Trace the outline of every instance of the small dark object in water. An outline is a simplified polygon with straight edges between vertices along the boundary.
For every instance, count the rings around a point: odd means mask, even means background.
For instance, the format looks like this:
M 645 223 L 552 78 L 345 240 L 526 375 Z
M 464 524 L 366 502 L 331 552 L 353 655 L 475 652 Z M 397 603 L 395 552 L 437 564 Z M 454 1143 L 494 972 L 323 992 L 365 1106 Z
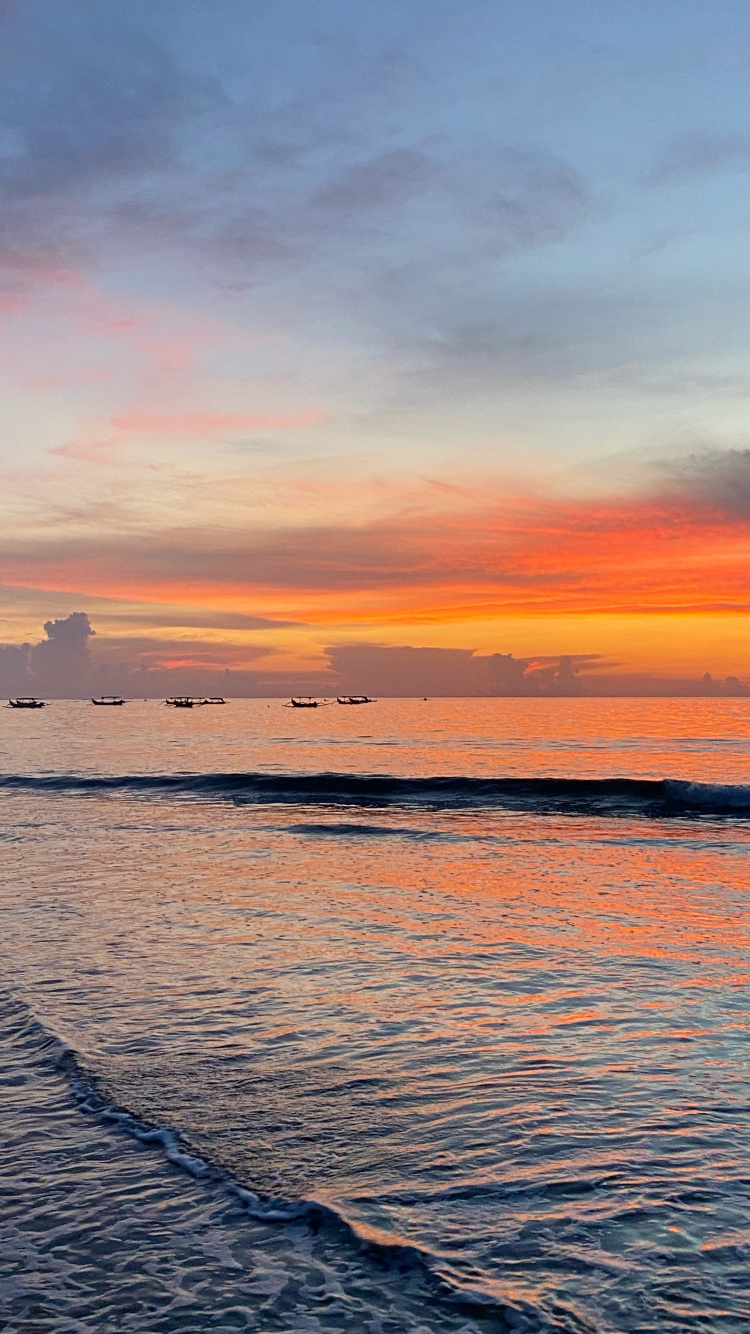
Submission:
M 97 698 L 92 697 L 91 703 L 98 706 L 120 706 L 124 705 L 124 699 L 119 697 L 110 695 Z

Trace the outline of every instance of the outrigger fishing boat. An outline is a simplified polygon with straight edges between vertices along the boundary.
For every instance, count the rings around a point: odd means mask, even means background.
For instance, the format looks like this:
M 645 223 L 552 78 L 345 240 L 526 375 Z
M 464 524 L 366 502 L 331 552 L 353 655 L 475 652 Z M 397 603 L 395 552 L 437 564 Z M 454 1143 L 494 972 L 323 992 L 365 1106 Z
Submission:
M 9 707 L 19 709 L 40 709 L 46 707 L 45 702 L 32 697 L 17 697 L 19 698 L 7 700 Z
M 227 701 L 222 697 L 206 697 L 208 698 L 203 698 L 198 702 L 202 705 L 224 705 Z
M 96 698 L 92 697 L 91 702 L 93 705 L 102 706 L 120 706 L 124 705 L 124 698 L 111 695 L 109 696 L 103 696 Z
M 314 708 L 321 707 L 331 702 L 329 701 L 319 701 L 310 697 L 292 697 L 285 707 L 302 708 Z
M 202 702 L 194 697 L 172 697 L 165 700 L 165 704 L 178 708 L 191 708 Z
M 353 705 L 366 704 L 377 701 L 370 697 L 366 696 L 345 696 L 343 697 L 337 697 L 337 703 L 341 705 Z

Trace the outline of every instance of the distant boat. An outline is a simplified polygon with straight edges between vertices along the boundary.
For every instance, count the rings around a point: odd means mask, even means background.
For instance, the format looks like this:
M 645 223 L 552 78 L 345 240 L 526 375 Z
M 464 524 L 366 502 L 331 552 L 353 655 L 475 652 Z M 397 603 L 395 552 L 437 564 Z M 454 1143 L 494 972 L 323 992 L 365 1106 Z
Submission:
M 91 698 L 91 703 L 98 706 L 120 706 L 124 705 L 124 699 L 113 695 Z
M 45 707 L 45 702 L 32 697 L 19 697 L 15 699 L 9 699 L 8 704 L 10 707 L 18 709 L 40 709 Z
M 224 705 L 227 701 L 222 697 L 206 697 L 208 698 L 203 698 L 198 702 L 202 705 Z
M 320 706 L 320 702 L 310 697 L 292 697 L 286 706 L 287 707 L 300 708 L 316 708 Z
M 343 705 L 353 705 L 366 704 L 377 701 L 372 698 L 365 695 L 361 696 L 355 696 L 351 696 L 337 697 L 338 704 Z
M 193 697 L 173 697 L 165 699 L 165 704 L 178 708 L 191 708 L 200 701 Z

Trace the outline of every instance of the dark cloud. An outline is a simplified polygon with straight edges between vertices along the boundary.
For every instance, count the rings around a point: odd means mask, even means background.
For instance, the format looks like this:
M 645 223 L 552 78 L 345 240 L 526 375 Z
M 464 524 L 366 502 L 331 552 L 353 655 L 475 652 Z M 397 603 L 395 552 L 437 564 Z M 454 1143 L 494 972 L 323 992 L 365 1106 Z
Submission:
M 375 209 L 401 203 L 428 188 L 436 180 L 440 169 L 422 153 L 408 149 L 396 149 L 363 163 L 351 166 L 313 196 L 313 204 L 330 211 L 344 213 Z
M 311 676 L 307 673 L 304 679 L 288 674 L 276 681 L 274 671 L 258 673 L 247 668 L 247 664 L 262 660 L 274 652 L 273 646 L 216 644 L 193 638 L 167 640 L 145 636 L 121 638 L 97 635 L 93 651 L 89 643 L 96 634 L 86 613 L 76 612 L 45 624 L 45 638 L 34 644 L 12 645 L 0 644 L 0 694 L 7 696 L 28 694 L 57 698 L 85 698 L 95 694 L 119 693 L 130 696 L 155 696 L 173 693 L 196 694 L 229 693 L 230 680 L 233 694 L 258 695 L 284 693 L 290 679 L 298 691 L 306 688 Z M 331 684 L 325 673 L 313 674 L 317 688 L 323 678 Z
M 287 7 L 274 19 L 232 4 L 220 4 L 202 50 L 197 45 L 202 20 L 196 12 L 181 25 L 176 7 L 103 6 L 90 0 L 11 6 L 3 17 L 0 68 L 6 88 L 0 130 L 0 183 L 4 204 L 0 233 L 0 257 L 10 271 L 7 291 L 61 268 L 110 265 L 157 248 L 182 252 L 227 284 L 287 265 L 316 265 L 331 236 L 339 236 L 336 268 L 361 274 L 384 271 L 404 262 L 454 263 L 460 250 L 464 268 L 483 268 L 489 258 L 558 240 L 585 218 L 590 205 L 584 182 L 567 164 L 541 152 L 470 143 L 460 115 L 430 146 L 418 115 L 409 128 L 409 106 L 420 86 L 432 97 L 432 81 L 398 40 L 399 17 L 395 7 L 381 36 L 363 44 L 356 23 L 333 23 L 326 34 Z M 434 226 L 415 225 L 395 214 L 428 190 Z M 383 253 L 371 245 L 372 214 L 389 211 Z M 284 78 L 262 54 L 278 51 L 280 42 L 289 50 Z
M 691 499 L 719 509 L 728 515 L 750 519 L 750 449 L 732 449 L 728 450 L 707 450 L 689 455 L 683 459 L 663 465 L 670 484 L 674 485 Z
M 3 199 L 0 254 L 6 265 L 33 279 L 35 271 L 94 261 L 119 209 L 118 191 L 130 193 L 178 170 L 182 163 L 180 132 L 189 120 L 205 115 L 225 100 L 216 80 L 190 75 L 179 69 L 168 49 L 114 8 L 85 3 L 76 6 L 43 4 L 9 11 L 3 26 L 3 48 L 5 153 L 0 159 L 0 187 Z
M 347 693 L 364 692 L 386 696 L 418 696 L 422 695 L 556 698 L 563 697 L 675 696 L 698 697 L 750 696 L 750 687 L 734 676 L 715 681 L 709 672 L 698 678 L 660 676 L 647 673 L 627 673 L 597 670 L 609 665 L 598 654 L 563 655 L 531 660 L 518 659 L 503 653 L 480 655 L 471 650 L 361 644 L 329 647 L 330 666 L 340 679 L 339 689 Z
M 530 696 L 584 693 L 576 675 L 577 662 L 569 658 L 555 659 L 532 672 L 528 661 L 515 659 L 511 654 L 476 655 L 472 650 L 379 645 L 364 643 L 335 645 L 327 648 L 328 668 L 302 673 L 247 670 L 246 662 L 265 658 L 273 647 L 205 643 L 195 639 L 163 640 L 144 636 L 124 638 L 97 637 L 97 653 L 89 653 L 89 639 L 95 634 L 85 613 L 78 612 L 45 625 L 46 639 L 35 645 L 0 645 L 0 689 L 9 695 L 27 693 L 57 697 L 85 697 L 95 692 L 134 695 L 235 693 L 252 695 L 306 693 L 309 689 L 397 696 L 441 695 L 446 696 Z
M 0 558 L 9 570 L 57 567 L 82 562 L 97 573 L 97 581 L 129 579 L 147 586 L 176 578 L 206 587 L 247 585 L 304 591 L 308 589 L 345 591 L 452 586 L 466 581 L 530 591 L 537 587 L 563 587 L 575 577 L 563 569 L 542 572 L 520 567 L 514 557 L 503 563 L 503 529 L 488 516 L 466 519 L 474 530 L 471 544 L 467 540 L 468 529 L 458 520 L 436 515 L 420 522 L 388 521 L 359 526 L 310 526 L 273 530 L 229 531 L 214 535 L 196 530 L 182 530 L 151 536 L 144 534 L 137 545 L 123 537 L 81 537 L 0 547 Z
M 536 696 L 544 693 L 548 681 L 539 674 L 529 674 L 529 662 L 516 659 L 510 654 L 476 655 L 473 650 L 384 645 L 368 643 L 333 645 L 326 650 L 332 668 L 341 682 L 340 688 L 343 693 L 362 693 L 385 696 L 416 696 L 425 695 L 448 696 Z
M 3 157 L 0 176 L 5 202 L 65 195 L 82 187 L 111 186 L 119 179 L 168 170 L 178 159 L 175 131 L 185 118 L 205 108 L 209 91 L 207 85 L 179 74 L 166 51 L 133 30 L 112 31 L 108 17 L 106 34 L 94 26 L 82 48 L 67 41 L 41 50 L 41 69 L 24 90 L 25 99 L 35 92 L 34 117 L 26 117 L 23 129 L 18 131 L 17 150 Z
M 706 131 L 695 131 L 677 137 L 661 151 L 649 168 L 645 178 L 647 183 L 653 185 L 667 185 L 678 184 L 694 179 L 708 178 L 728 172 L 750 170 L 750 135 L 735 133 L 730 134 Z
M 93 670 L 88 643 L 95 633 L 85 612 L 75 612 L 67 617 L 47 621 L 44 626 L 46 638 L 33 645 L 0 645 L 0 692 L 9 696 L 15 694 L 49 694 L 54 696 L 87 694 Z
M 334 645 L 327 650 L 332 670 L 339 676 L 341 693 L 366 693 L 377 696 L 429 696 L 566 697 L 659 696 L 717 697 L 750 696 L 750 687 L 733 675 L 718 682 L 708 672 L 701 678 L 660 677 L 646 673 L 635 674 L 595 671 L 605 665 L 598 655 L 565 655 L 530 661 L 499 653 L 481 656 L 470 650 L 364 644 Z
M 45 622 L 44 628 L 47 639 L 40 644 L 40 649 L 56 655 L 64 654 L 74 658 L 82 658 L 88 650 L 88 640 L 96 633 L 91 626 L 87 613 L 75 612 L 66 617 Z
M 77 523 L 57 524 L 57 536 L 7 534 L 0 544 L 0 559 L 8 581 L 53 588 L 61 581 L 80 587 L 81 570 L 89 570 L 92 593 L 127 584 L 149 600 L 160 588 L 181 586 L 192 600 L 198 587 L 219 607 L 230 589 L 252 601 L 262 588 L 303 595 L 310 590 L 332 594 L 399 594 L 394 606 L 412 606 L 414 614 L 437 614 L 447 601 L 471 604 L 491 597 L 499 606 L 543 610 L 741 609 L 748 606 L 748 591 L 741 567 L 750 516 L 750 450 L 703 451 L 678 461 L 637 461 L 637 474 L 615 466 L 598 492 L 582 496 L 508 493 L 499 478 L 478 477 L 459 486 L 413 485 L 401 504 L 394 494 L 390 513 L 368 524 L 338 523 L 276 527 L 178 528 L 151 533 L 122 524 L 105 532 L 82 532 Z M 160 625 L 177 624 L 186 613 L 172 607 L 147 613 Z M 264 629 L 262 620 L 225 621 L 225 628 Z M 347 598 L 341 615 L 356 620 L 356 610 Z M 189 623 L 200 628 L 204 615 L 192 608 Z M 141 613 L 128 609 L 133 625 Z
M 473 151 L 464 163 L 456 163 L 453 176 L 453 187 L 460 207 L 486 234 L 488 245 L 498 254 L 510 254 L 560 240 L 591 211 L 593 204 L 583 178 L 567 164 L 554 156 L 537 151 L 521 150 L 508 146 L 502 146 L 490 151 Z
M 32 694 L 57 698 L 79 698 L 101 693 L 154 698 L 174 694 L 276 697 L 293 694 L 365 693 L 383 696 L 476 696 L 523 697 L 673 695 L 709 697 L 750 695 L 750 688 L 734 675 L 717 682 L 708 674 L 693 680 L 596 670 L 611 666 L 596 654 L 519 659 L 509 653 L 477 654 L 472 650 L 365 643 L 331 645 L 326 651 L 327 665 L 302 672 L 262 667 L 263 659 L 274 652 L 272 645 L 213 644 L 193 638 L 165 640 L 145 636 L 118 638 L 97 635 L 94 648 L 89 645 L 95 634 L 86 613 L 78 612 L 45 624 L 46 638 L 35 644 L 0 645 L 0 695 Z
M 31 677 L 29 667 L 31 644 L 26 643 L 21 645 L 5 644 L 0 644 L 0 694 L 7 698 L 31 693 L 30 685 Z
M 32 647 L 29 659 L 30 671 L 43 693 L 59 694 L 63 685 L 69 684 L 73 693 L 86 692 L 91 671 L 89 642 L 95 633 L 90 624 L 88 614 L 81 612 L 75 612 L 67 617 L 45 622 L 44 627 L 46 638 Z

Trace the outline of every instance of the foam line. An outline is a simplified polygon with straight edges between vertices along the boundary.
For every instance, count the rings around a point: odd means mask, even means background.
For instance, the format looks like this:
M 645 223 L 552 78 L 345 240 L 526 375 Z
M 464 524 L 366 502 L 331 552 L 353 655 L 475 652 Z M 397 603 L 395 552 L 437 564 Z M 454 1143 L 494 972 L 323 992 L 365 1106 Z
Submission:
M 333 1239 L 374 1260 L 378 1266 L 406 1275 L 417 1267 L 425 1281 L 433 1287 L 435 1299 L 481 1319 L 483 1328 L 502 1334 L 595 1334 L 595 1329 L 563 1305 L 545 1313 L 519 1298 L 506 1298 L 482 1290 L 473 1271 L 457 1269 L 455 1257 L 445 1257 L 352 1221 L 331 1204 L 313 1199 L 264 1199 L 204 1159 L 190 1153 L 180 1134 L 169 1126 L 149 1125 L 103 1098 L 94 1079 L 89 1077 L 76 1050 L 37 1019 L 22 999 L 0 993 L 0 1016 L 4 1035 L 44 1059 L 67 1076 L 74 1097 L 80 1110 L 140 1141 L 161 1150 L 167 1160 L 193 1176 L 212 1182 L 241 1202 L 250 1216 L 271 1225 L 305 1221 L 317 1232 L 325 1230 Z

